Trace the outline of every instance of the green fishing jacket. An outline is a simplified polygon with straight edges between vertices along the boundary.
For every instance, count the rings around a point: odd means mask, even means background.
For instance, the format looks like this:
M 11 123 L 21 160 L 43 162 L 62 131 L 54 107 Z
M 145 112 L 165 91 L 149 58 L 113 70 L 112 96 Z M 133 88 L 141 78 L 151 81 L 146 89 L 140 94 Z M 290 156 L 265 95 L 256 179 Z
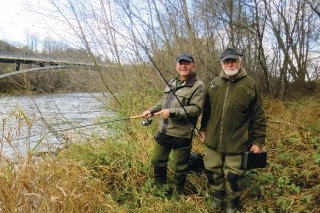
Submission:
M 180 84 L 178 82 L 177 84 L 178 78 L 174 78 L 169 82 L 164 91 L 162 99 L 155 105 L 149 109 L 151 113 L 155 113 L 163 109 L 170 109 L 170 117 L 166 119 L 159 118 L 159 122 L 158 131 L 164 134 L 171 136 L 185 138 L 192 138 L 197 121 L 202 112 L 206 94 L 206 88 L 203 82 L 198 78 L 196 73 L 193 73 L 190 78 Z
M 265 113 L 259 88 L 255 80 L 248 76 L 244 68 L 242 68 L 233 80 L 229 79 L 222 70 L 220 76 L 212 80 L 207 90 L 207 97 L 205 102 L 203 115 L 202 115 L 200 131 L 205 131 L 206 133 L 204 142 L 206 146 L 223 153 L 234 154 L 248 150 L 252 143 L 262 147 L 265 143 L 266 131 L 266 126 Z

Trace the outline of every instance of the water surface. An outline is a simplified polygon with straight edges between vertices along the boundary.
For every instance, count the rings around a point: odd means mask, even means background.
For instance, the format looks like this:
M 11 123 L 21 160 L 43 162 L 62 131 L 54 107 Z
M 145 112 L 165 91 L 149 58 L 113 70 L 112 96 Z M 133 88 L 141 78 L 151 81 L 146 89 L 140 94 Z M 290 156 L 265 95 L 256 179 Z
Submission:
M 93 135 L 103 138 L 107 131 L 104 125 L 98 125 L 102 117 L 111 116 L 115 113 L 106 110 L 107 101 L 108 97 L 101 93 L 70 93 L 68 94 L 45 94 L 30 96 L 2 96 L 0 99 L 0 111 L 1 121 L 0 126 L 1 130 L 0 143 L 2 154 L 9 155 L 17 152 L 22 153 L 32 149 L 41 150 L 54 150 L 71 140 L 80 140 Z

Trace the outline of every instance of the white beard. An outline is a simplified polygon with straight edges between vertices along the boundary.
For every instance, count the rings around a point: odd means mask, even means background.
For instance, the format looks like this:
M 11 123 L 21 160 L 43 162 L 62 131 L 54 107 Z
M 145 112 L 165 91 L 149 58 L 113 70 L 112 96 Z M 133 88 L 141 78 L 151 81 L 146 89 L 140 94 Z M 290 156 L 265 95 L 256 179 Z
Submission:
M 226 69 L 224 70 L 225 74 L 229 77 L 232 77 L 239 73 L 240 68 L 238 69 Z

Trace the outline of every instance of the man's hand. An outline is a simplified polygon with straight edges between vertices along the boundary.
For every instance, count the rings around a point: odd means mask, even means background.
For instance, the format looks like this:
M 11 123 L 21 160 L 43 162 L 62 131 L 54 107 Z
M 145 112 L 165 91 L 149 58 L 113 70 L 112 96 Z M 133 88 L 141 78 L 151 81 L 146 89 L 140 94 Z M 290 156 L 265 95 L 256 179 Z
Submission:
M 201 131 L 200 133 L 201 135 L 200 140 L 203 144 L 204 142 L 205 136 L 205 132 L 203 131 Z
M 254 152 L 256 154 L 260 154 L 262 150 L 262 148 L 260 146 L 253 144 L 251 147 L 250 151 Z
M 152 117 L 151 111 L 147 110 L 143 112 L 142 115 L 143 118 L 148 118 Z
M 170 109 L 164 109 L 160 111 L 154 114 L 156 115 L 160 115 L 160 117 L 164 119 L 168 119 L 170 115 Z

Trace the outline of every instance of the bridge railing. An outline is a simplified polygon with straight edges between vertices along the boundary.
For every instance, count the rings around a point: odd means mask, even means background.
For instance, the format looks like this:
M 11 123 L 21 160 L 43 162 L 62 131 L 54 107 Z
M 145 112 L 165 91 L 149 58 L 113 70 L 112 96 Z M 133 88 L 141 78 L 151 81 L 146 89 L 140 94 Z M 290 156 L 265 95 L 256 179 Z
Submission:
M 93 60 L 89 57 L 78 58 L 74 57 L 59 55 L 60 56 L 55 55 L 45 54 L 27 53 L 29 52 L 23 53 L 18 53 L 0 52 L 0 63 L 2 59 L 4 63 L 8 63 L 8 61 L 12 61 L 13 64 L 16 61 L 23 61 L 26 63 L 36 62 L 41 63 L 49 63 L 64 64 L 85 65 L 90 66 L 94 66 L 96 65 Z M 99 63 L 100 66 L 103 63 Z

